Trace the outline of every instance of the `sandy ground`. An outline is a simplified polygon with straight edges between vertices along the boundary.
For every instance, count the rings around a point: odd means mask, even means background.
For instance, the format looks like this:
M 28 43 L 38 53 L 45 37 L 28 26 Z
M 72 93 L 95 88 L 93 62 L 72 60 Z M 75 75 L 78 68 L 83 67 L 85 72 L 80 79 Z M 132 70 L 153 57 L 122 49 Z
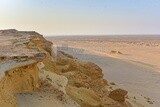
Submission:
M 102 41 L 96 40 L 87 41 L 82 40 L 78 41 L 72 40 L 71 41 L 65 40 L 57 40 L 52 42 L 57 45 L 61 45 L 64 47 L 68 46 L 71 47 L 75 47 L 73 48 L 63 48 L 63 51 L 64 50 L 78 58 L 82 60 L 94 62 L 100 66 L 103 70 L 104 75 L 107 79 L 112 81 L 118 83 L 119 86 L 129 91 L 130 95 L 129 93 L 130 98 L 137 99 L 135 100 L 139 101 L 145 105 L 145 107 L 159 107 L 160 103 L 160 83 L 159 85 L 160 79 L 160 75 L 159 71 L 160 65 L 160 49 L 159 40 L 138 40 L 136 39 L 135 41 L 131 40 L 111 40 L 107 41 L 101 40 Z M 118 51 L 123 54 L 111 53 L 109 53 L 113 50 Z M 147 103 L 148 99 L 152 102 L 154 103 L 152 104 Z
M 56 45 L 59 45 L 78 48 L 89 50 L 96 53 L 107 56 L 115 57 L 120 59 L 124 59 L 138 63 L 144 63 L 148 65 L 152 66 L 156 68 L 160 68 L 160 38 L 156 39 L 158 38 L 153 39 L 147 38 L 115 38 L 93 39 L 95 38 L 90 39 L 86 39 L 78 40 L 78 38 L 74 40 L 71 39 L 73 38 L 61 39 L 63 40 L 59 39 L 54 40 L 54 38 L 51 38 L 49 39 L 54 41 L 52 42 Z M 111 51 L 118 51 L 122 53 L 123 54 L 111 54 Z

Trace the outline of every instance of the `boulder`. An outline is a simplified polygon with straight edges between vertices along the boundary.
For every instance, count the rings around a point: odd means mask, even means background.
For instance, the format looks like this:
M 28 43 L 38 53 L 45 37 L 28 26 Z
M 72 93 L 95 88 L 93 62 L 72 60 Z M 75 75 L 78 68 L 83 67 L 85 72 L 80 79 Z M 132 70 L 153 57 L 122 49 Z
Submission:
M 126 96 L 128 92 L 122 89 L 116 89 L 112 91 L 111 91 L 109 95 L 109 97 L 116 101 L 123 102 L 125 101 L 125 96 Z

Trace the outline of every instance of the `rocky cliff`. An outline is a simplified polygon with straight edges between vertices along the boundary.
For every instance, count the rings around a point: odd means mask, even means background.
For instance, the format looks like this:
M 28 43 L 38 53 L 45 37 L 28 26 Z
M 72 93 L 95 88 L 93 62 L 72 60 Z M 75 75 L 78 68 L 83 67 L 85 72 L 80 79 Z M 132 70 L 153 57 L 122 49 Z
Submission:
M 35 32 L 31 32 L 19 31 L 12 29 L 8 30 L 1 30 L 0 33 L 0 107 L 18 107 L 16 106 L 25 107 L 44 107 L 42 106 L 51 107 L 112 107 L 126 107 L 131 106 L 126 100 L 127 91 L 120 89 L 116 89 L 114 91 L 107 81 L 103 77 L 102 69 L 95 64 L 91 62 L 82 62 L 70 55 L 59 50 L 56 55 L 52 51 L 52 43 L 48 41 L 41 35 Z

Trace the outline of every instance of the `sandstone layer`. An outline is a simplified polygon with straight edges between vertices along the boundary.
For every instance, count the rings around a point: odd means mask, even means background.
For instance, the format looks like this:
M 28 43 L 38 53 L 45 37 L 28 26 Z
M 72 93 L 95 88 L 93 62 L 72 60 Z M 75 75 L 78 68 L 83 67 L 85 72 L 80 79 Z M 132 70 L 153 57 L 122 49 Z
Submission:
M 82 62 L 70 55 L 61 51 L 55 52 L 52 47 L 52 43 L 48 41 L 41 35 L 35 32 L 31 32 L 19 31 L 11 29 L 12 30 L 1 30 L 0 33 L 0 95 L 0 107 L 44 107 L 42 106 L 51 107 L 112 107 L 130 107 L 131 105 L 126 100 L 127 91 L 120 89 L 113 90 L 108 81 L 103 78 L 102 68 L 91 62 Z

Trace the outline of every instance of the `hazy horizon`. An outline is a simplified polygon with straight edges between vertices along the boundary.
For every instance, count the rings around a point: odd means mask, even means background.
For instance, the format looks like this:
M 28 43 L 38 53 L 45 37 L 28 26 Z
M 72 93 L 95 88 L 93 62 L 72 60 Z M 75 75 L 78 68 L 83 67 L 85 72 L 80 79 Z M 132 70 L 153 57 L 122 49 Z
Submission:
M 79 34 L 75 35 L 77 34 L 70 35 L 72 34 L 65 35 L 61 35 L 57 34 L 59 35 L 45 35 L 43 36 L 51 37 L 55 37 L 60 36 L 61 37 L 65 36 L 70 37 L 75 37 L 73 36 L 78 37 L 76 36 L 80 37 L 83 36 L 81 37 L 86 36 L 100 37 L 103 36 L 101 37 L 106 36 L 121 36 L 119 37 L 124 36 L 124 37 L 127 36 L 125 37 L 130 36 L 132 37 L 137 36 L 141 36 L 148 37 L 152 36 L 156 37 L 160 37 L 160 34 L 103 34 L 105 35 L 95 34 L 96 35 L 92 34 Z
M 160 1 L 158 0 L 119 0 L 61 0 L 6 0 L 2 0 L 0 4 L 0 29 L 6 29 L 29 30 L 33 30 L 38 32 L 44 35 L 121 35 L 125 34 L 130 35 L 140 34 L 149 35 L 160 35 L 160 29 L 159 31 L 160 25 Z

